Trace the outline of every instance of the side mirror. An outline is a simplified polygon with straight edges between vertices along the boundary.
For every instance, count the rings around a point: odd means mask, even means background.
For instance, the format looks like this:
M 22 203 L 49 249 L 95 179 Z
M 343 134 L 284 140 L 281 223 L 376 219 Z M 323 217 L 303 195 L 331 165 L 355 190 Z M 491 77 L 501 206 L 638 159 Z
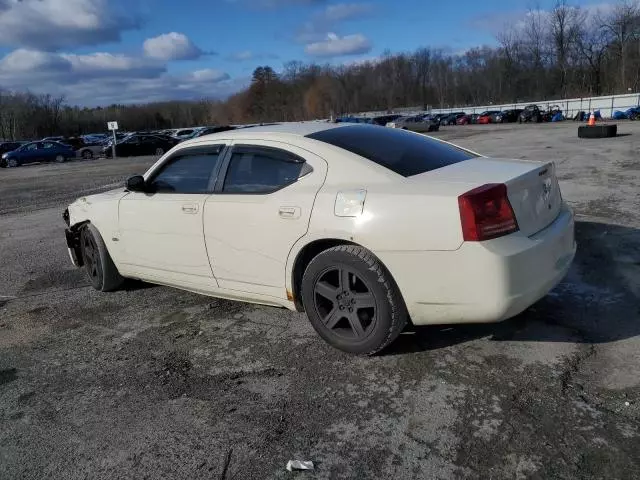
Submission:
M 146 186 L 145 181 L 143 176 L 139 175 L 135 175 L 127 179 L 125 185 L 126 190 L 133 192 L 146 192 Z

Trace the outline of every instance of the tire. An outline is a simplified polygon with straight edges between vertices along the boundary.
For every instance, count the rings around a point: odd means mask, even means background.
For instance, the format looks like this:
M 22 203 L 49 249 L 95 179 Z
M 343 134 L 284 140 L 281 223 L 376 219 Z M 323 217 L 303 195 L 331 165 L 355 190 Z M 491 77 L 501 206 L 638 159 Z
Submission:
M 312 326 L 325 341 L 335 348 L 350 353 L 364 355 L 372 355 L 381 351 L 396 339 L 408 322 L 408 315 L 404 302 L 397 286 L 388 271 L 374 255 L 363 247 L 352 245 L 342 245 L 327 250 L 317 255 L 308 265 L 302 278 L 302 301 Z
M 92 285 L 97 291 L 107 292 L 116 290 L 123 283 L 124 279 L 119 273 L 109 254 L 105 244 L 98 230 L 92 224 L 88 224 L 82 229 L 81 236 L 82 257 L 85 269 Z
M 578 137 L 586 139 L 603 138 L 609 138 L 617 136 L 617 124 L 612 124 L 610 125 L 581 126 L 578 129 Z
M 19 164 L 17 160 L 15 159 L 10 159 L 6 162 L 6 166 L 10 168 L 15 168 L 19 166 Z
M 64 163 L 66 160 L 66 158 L 62 155 L 57 155 L 54 160 L 57 163 Z
M 162 148 L 158 147 L 159 148 L 156 148 L 155 152 L 156 156 L 162 156 L 164 154 L 164 150 Z
M 93 158 L 93 152 L 90 150 L 84 150 L 82 153 L 82 158 L 86 160 L 89 160 Z

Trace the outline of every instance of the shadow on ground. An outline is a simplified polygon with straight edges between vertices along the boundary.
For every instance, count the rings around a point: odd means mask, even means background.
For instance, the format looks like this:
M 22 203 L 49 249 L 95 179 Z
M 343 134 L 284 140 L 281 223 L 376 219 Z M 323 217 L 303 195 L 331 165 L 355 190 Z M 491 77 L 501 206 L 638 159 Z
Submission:
M 403 333 L 387 351 L 386 355 L 395 355 L 427 350 L 435 350 L 485 337 L 495 341 L 607 343 L 634 337 L 640 335 L 640 230 L 616 225 L 591 222 L 576 222 L 576 238 L 578 249 L 572 268 L 567 277 L 547 296 L 519 315 L 505 322 L 494 324 L 414 327 Z

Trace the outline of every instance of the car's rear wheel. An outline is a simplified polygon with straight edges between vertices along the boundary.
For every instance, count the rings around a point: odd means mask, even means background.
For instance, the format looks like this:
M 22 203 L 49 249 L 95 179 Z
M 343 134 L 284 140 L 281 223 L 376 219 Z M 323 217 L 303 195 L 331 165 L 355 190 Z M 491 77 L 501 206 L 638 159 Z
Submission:
M 372 253 L 362 247 L 353 245 L 341 245 L 322 252 L 311 261 L 307 267 L 302 280 L 302 298 L 305 309 L 312 325 L 318 334 L 333 347 L 350 353 L 370 355 L 379 352 L 395 340 L 404 328 L 408 320 L 408 314 L 399 290 L 388 271 Z
M 55 162 L 58 163 L 64 163 L 66 159 L 65 158 L 63 155 L 57 155 L 55 158 Z
M 155 154 L 157 155 L 155 156 L 162 156 L 164 154 L 164 150 L 161 148 L 156 148 Z
M 123 283 L 124 279 L 119 273 L 109 254 L 105 244 L 99 232 L 93 225 L 88 224 L 82 229 L 81 236 L 82 256 L 85 269 L 92 285 L 96 290 L 106 292 L 116 290 Z
M 92 159 L 93 158 L 93 154 L 92 151 L 88 150 L 86 150 L 82 152 L 82 158 L 86 160 Z

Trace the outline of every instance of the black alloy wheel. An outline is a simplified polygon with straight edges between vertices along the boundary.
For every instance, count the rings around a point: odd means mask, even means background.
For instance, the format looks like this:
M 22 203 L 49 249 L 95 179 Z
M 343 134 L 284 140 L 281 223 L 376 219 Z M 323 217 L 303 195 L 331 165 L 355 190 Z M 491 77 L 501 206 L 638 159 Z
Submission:
M 375 297 L 367 282 L 353 270 L 342 265 L 328 268 L 319 277 L 314 286 L 314 308 L 326 328 L 338 337 L 348 340 L 360 341 L 365 339 L 375 327 L 377 310 Z
M 84 265 L 91 282 L 95 289 L 101 289 L 103 276 L 102 263 L 100 252 L 94 237 L 91 232 L 85 229 L 82 235 L 82 249 Z

